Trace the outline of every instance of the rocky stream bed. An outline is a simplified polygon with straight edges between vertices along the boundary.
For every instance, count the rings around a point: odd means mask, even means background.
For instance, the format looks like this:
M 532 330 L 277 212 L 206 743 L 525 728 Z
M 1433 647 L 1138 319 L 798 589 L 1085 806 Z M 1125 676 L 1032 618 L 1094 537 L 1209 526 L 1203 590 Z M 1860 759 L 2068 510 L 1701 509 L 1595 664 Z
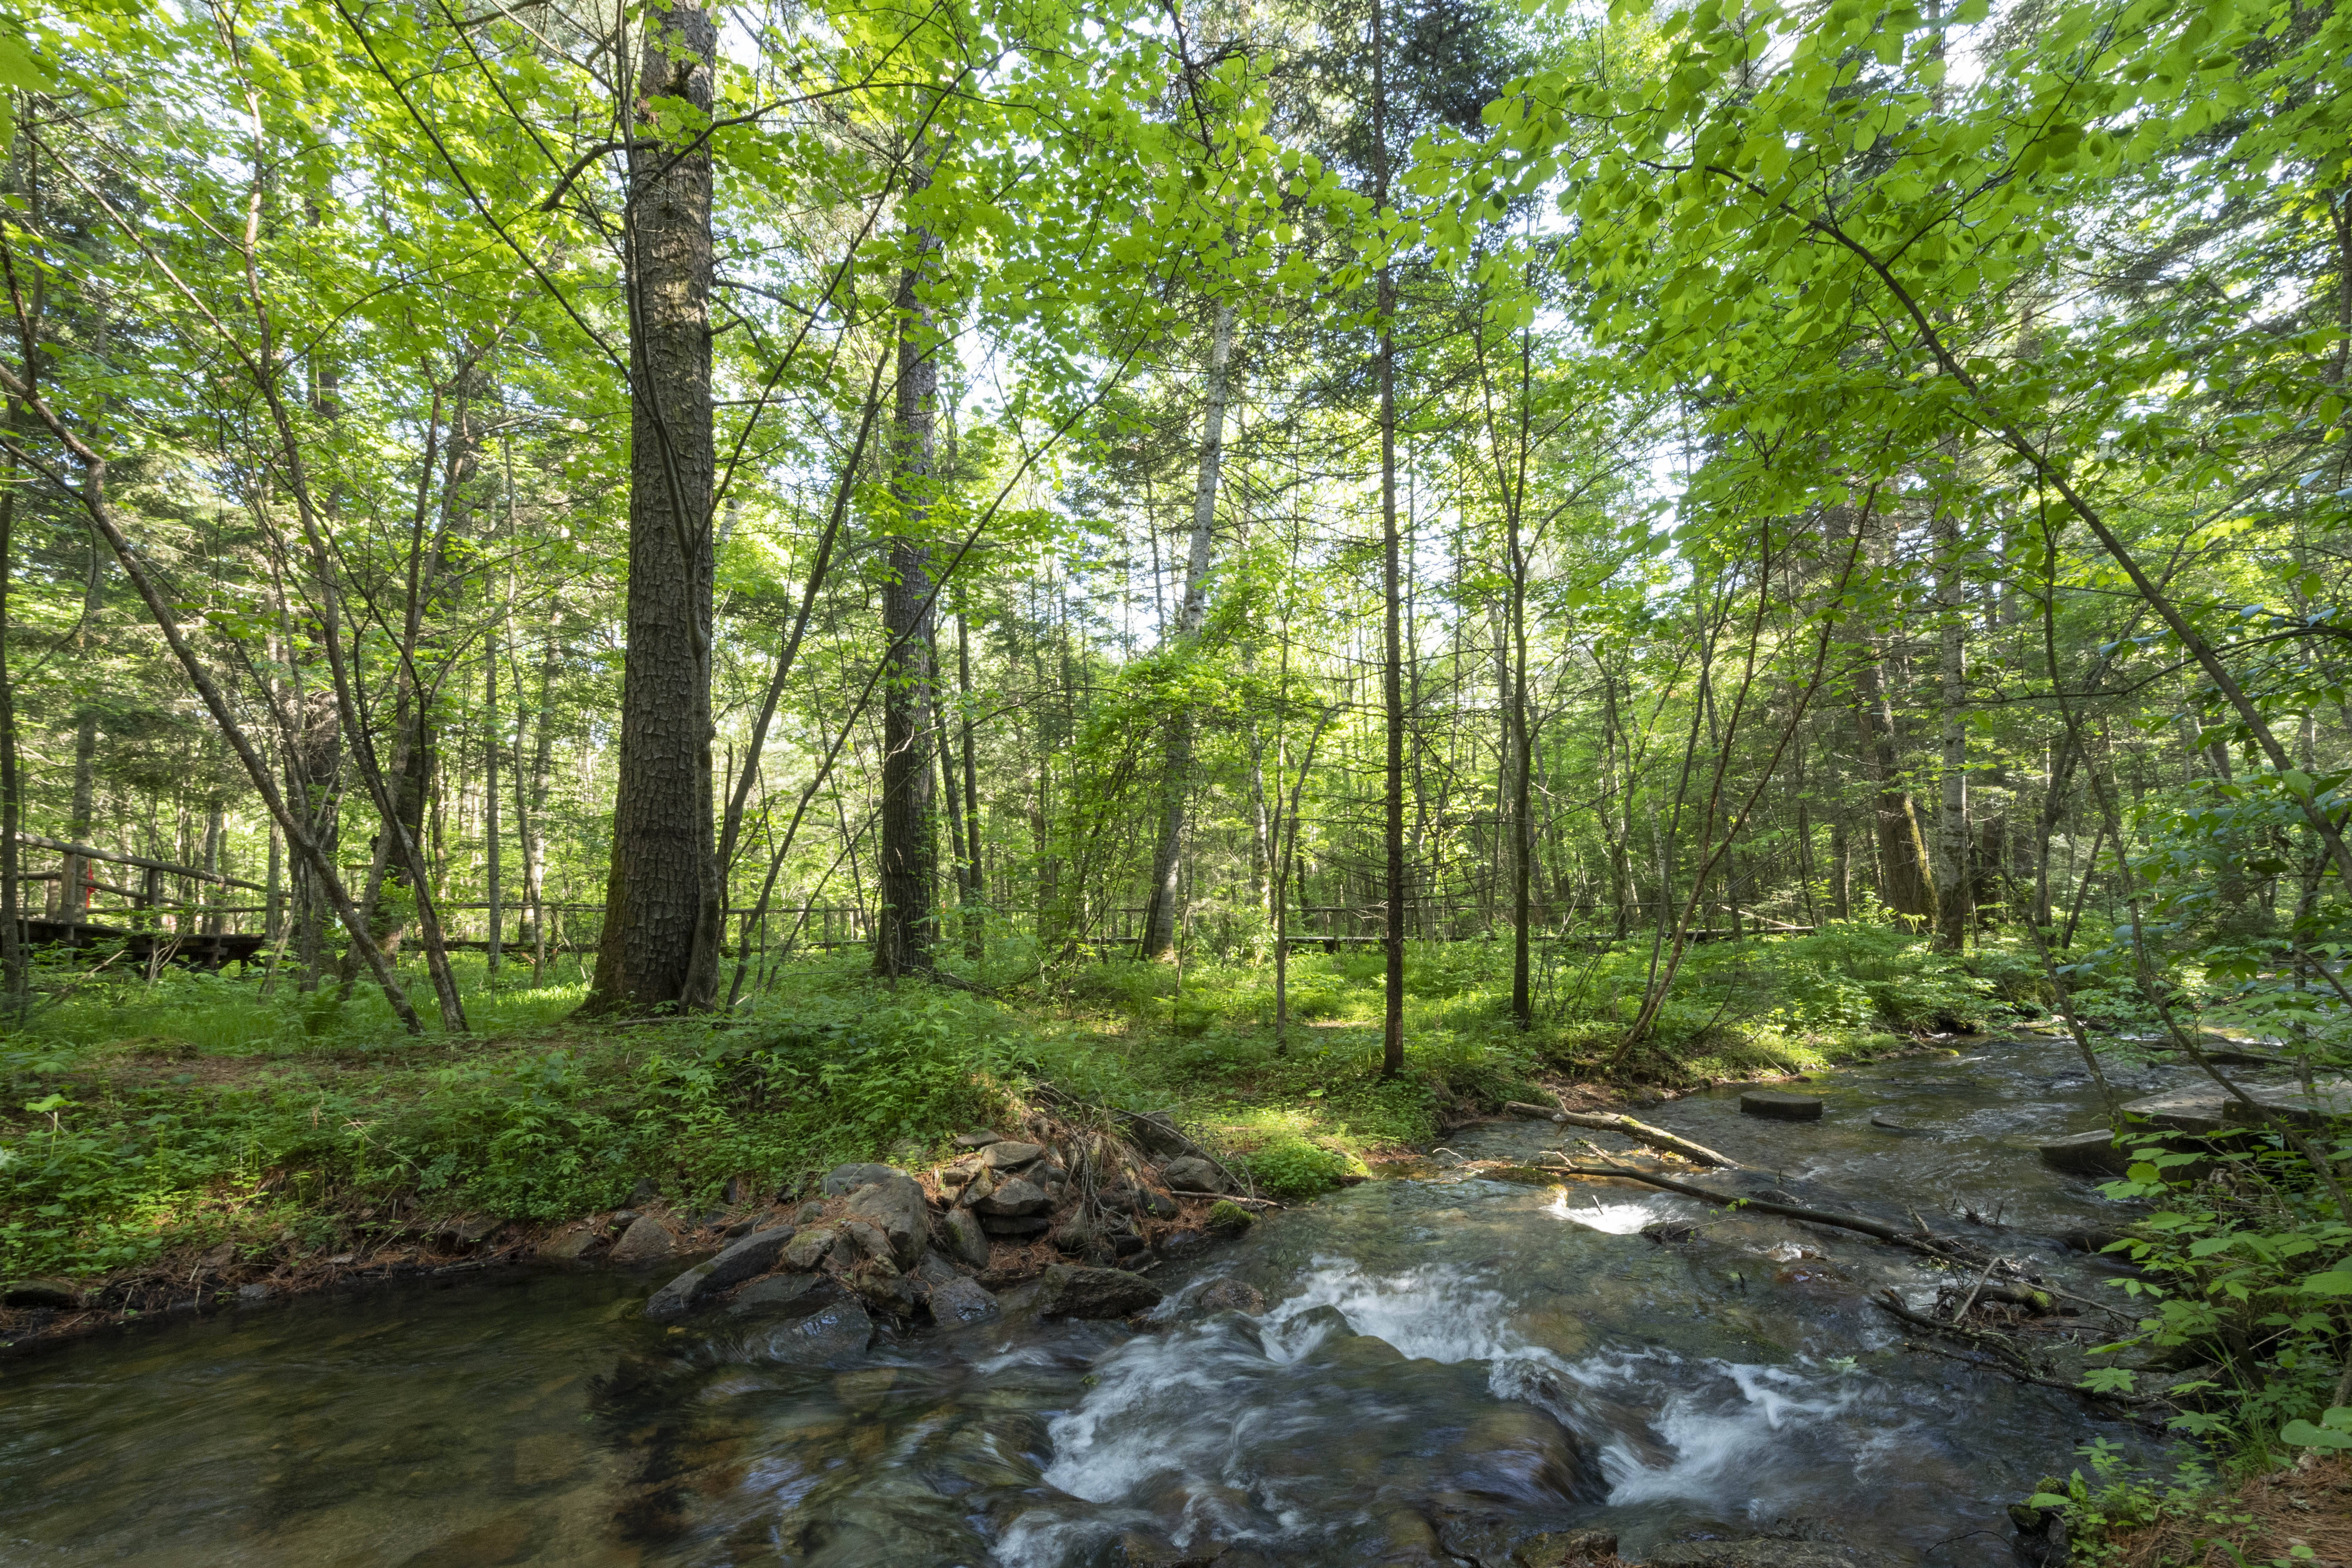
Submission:
M 1737 1161 L 1735 1171 L 1664 1162 L 1620 1136 L 1531 1120 L 1467 1128 L 1377 1179 L 1288 1211 L 1218 1205 L 1225 1173 L 1165 1127 L 1120 1141 L 1050 1127 L 978 1132 L 946 1167 L 844 1166 L 813 1191 L 698 1216 L 648 1206 L 544 1237 L 538 1267 L 413 1279 L 363 1294 L 266 1302 L 156 1331 L 88 1339 L 0 1366 L 0 1560 L 59 1563 L 966 1565 L 970 1568 L 1403 1563 L 1528 1568 L 1608 1559 L 1712 1568 L 2009 1563 L 2012 1503 L 2095 1436 L 2153 1458 L 2148 1433 L 2061 1388 L 2030 1384 L 1928 1345 L 1894 1307 L 1929 1316 L 1970 1282 L 1941 1258 L 1776 1213 L 1543 1168 L 1607 1157 L 1730 1197 L 1949 1235 L 2013 1289 L 2012 1331 L 2064 1382 L 2083 1346 L 2111 1335 L 2112 1264 L 2078 1248 L 2123 1219 L 2086 1169 L 2053 1166 L 2040 1152 L 2098 1120 L 2070 1045 L 1985 1041 L 1781 1088 L 1816 1102 L 1806 1121 L 1758 1113 L 1729 1089 L 1635 1110 L 1654 1124 Z M 2151 1068 L 2124 1086 L 2139 1095 L 2184 1088 L 2182 1074 Z

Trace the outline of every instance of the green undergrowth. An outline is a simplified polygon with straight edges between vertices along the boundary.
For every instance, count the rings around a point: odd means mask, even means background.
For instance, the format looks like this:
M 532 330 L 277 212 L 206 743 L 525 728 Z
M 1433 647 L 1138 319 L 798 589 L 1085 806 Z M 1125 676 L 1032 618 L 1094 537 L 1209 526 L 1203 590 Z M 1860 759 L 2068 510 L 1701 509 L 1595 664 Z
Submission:
M 731 1177 L 783 1189 L 845 1159 L 921 1158 L 965 1126 L 1009 1114 L 1038 1083 L 1105 1107 L 1171 1111 L 1275 1196 L 1307 1197 L 1358 1174 L 1382 1150 L 1430 1141 L 1447 1117 L 1541 1096 L 1543 1079 L 1612 1071 L 1653 1081 L 1800 1070 L 1885 1049 L 1904 1028 L 1979 1020 L 2000 1008 L 2000 984 L 1884 928 L 1850 927 L 1814 937 L 1695 949 L 1651 1050 L 1615 1059 L 1647 966 L 1647 948 L 1545 952 L 1536 1030 L 1512 1027 L 1506 942 L 1415 944 L 1408 958 L 1404 1072 L 1381 1074 L 1382 962 L 1378 952 L 1299 953 L 1290 966 L 1291 1024 L 1277 1042 L 1270 963 L 1087 963 L 1008 994 L 872 981 L 856 952 L 797 962 L 721 1026 L 695 1019 L 604 1028 L 568 1022 L 583 994 L 576 969 L 535 988 L 518 966 L 491 988 L 477 957 L 460 961 L 471 1034 L 405 1036 L 372 986 L 308 995 L 240 976 L 88 977 L 0 1043 L 0 1274 L 105 1273 L 190 1244 L 332 1247 L 349 1213 L 397 1194 L 424 1211 L 548 1222 L 623 1204 L 647 1181 L 679 1205 L 708 1205 Z
M 0 1044 L 0 1273 L 94 1273 L 137 1266 L 174 1247 L 232 1240 L 329 1246 L 347 1211 L 390 1195 L 414 1199 L 424 1210 L 548 1221 L 622 1204 L 646 1181 L 683 1206 L 708 1203 L 731 1176 L 787 1187 L 838 1162 L 929 1147 L 1001 1109 L 1032 1038 L 1018 1015 L 995 1001 L 926 985 L 878 988 L 846 963 L 802 966 L 785 994 L 747 1006 L 724 1028 L 698 1019 L 596 1029 L 560 1022 L 581 1000 L 577 986 L 468 994 L 474 1035 L 406 1037 L 355 998 L 323 1028 L 317 999 L 236 992 L 237 981 L 179 976 L 114 997 L 73 1000 Z

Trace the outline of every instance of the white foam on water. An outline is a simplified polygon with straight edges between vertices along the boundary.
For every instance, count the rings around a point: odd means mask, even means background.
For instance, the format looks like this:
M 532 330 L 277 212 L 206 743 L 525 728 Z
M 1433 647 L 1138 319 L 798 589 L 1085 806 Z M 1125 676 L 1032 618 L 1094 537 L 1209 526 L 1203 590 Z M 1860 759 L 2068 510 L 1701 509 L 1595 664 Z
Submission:
M 1677 1210 L 1672 1199 L 1657 1198 L 1623 1199 L 1604 1203 L 1589 1194 L 1581 1194 L 1579 1201 L 1572 1201 L 1567 1188 L 1560 1188 L 1545 1213 L 1604 1234 L 1625 1235 L 1638 1233 L 1645 1225 L 1675 1216 Z
M 1626 1399 L 1653 1395 L 1663 1384 L 1681 1385 L 1648 1414 L 1648 1434 L 1614 1433 L 1601 1440 L 1602 1468 L 1611 1482 L 1610 1503 L 1620 1506 L 1664 1499 L 1699 1500 L 1751 1509 L 1764 1505 L 1764 1475 L 1791 1432 L 1820 1426 L 1843 1414 L 1863 1395 L 1864 1382 L 1804 1367 L 1733 1363 L 1710 1358 L 1688 1363 L 1664 1351 L 1589 1358 L 1571 1370 L 1574 1380 L 1595 1392 Z
M 1295 1291 L 1255 1320 L 1263 1348 L 1228 1320 L 1129 1341 L 1096 1364 L 1094 1387 L 1048 1427 L 1054 1457 L 1043 1478 L 1052 1489 L 1101 1506 L 1141 1497 L 1156 1479 L 1181 1475 L 1189 1485 L 1252 1490 L 1287 1531 L 1336 1521 L 1286 1521 L 1285 1498 L 1264 1495 L 1250 1456 L 1310 1431 L 1318 1415 L 1281 1397 L 1279 1370 L 1309 1354 L 1339 1327 L 1381 1339 L 1404 1355 L 1448 1363 L 1486 1363 L 1492 1394 L 1544 1408 L 1598 1448 L 1612 1506 L 1664 1499 L 1703 1501 L 1742 1511 L 1763 1506 L 1790 1434 L 1833 1420 L 1861 1397 L 1867 1382 L 1813 1368 L 1683 1358 L 1658 1349 L 1604 1352 L 1570 1362 L 1517 1332 L 1506 1295 L 1473 1276 L 1439 1265 L 1374 1276 L 1349 1260 L 1319 1258 Z M 995 1549 L 1007 1568 L 1055 1568 L 1089 1533 L 1065 1516 L 1045 1510 L 1014 1521 Z M 1211 1526 L 1222 1539 L 1244 1539 L 1229 1519 Z M 1626 1204 L 1647 1220 L 1660 1216 L 1650 1204 Z M 1207 1521 L 1188 1518 L 1186 1534 Z
M 1369 1276 L 1351 1261 L 1319 1258 L 1297 1291 L 1269 1310 L 1262 1321 L 1269 1352 L 1285 1361 L 1296 1361 L 1326 1337 L 1324 1324 L 1300 1321 L 1319 1307 L 1335 1308 L 1355 1332 L 1381 1339 L 1409 1358 L 1432 1360 L 1449 1364 L 1475 1361 L 1496 1362 L 1530 1355 L 1556 1363 L 1550 1352 L 1529 1343 L 1510 1327 L 1510 1305 L 1502 1294 L 1448 1267 L 1426 1266 L 1387 1276 Z

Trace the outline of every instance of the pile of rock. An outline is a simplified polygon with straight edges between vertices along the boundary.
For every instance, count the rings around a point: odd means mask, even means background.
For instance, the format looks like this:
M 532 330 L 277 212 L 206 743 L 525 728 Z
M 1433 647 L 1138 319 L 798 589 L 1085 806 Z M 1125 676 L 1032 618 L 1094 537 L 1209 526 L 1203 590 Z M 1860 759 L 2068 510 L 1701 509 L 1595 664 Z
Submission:
M 971 1151 L 940 1171 L 938 1178 L 942 1187 L 954 1190 L 952 1212 L 969 1212 L 987 1237 L 1024 1239 L 1043 1234 L 1052 1227 L 1051 1215 L 1066 1198 L 1068 1175 L 1065 1165 L 1044 1145 L 1003 1138 L 992 1131 L 974 1131 L 959 1136 L 957 1143 Z
M 1113 1266 L 1147 1250 L 1139 1223 L 1178 1216 L 1181 1207 L 1164 1194 L 1138 1184 L 1097 1195 L 1098 1218 L 1074 1214 L 1055 1226 L 1055 1212 L 1073 1206 L 1069 1171 L 1052 1147 L 976 1131 L 959 1141 L 969 1152 L 937 1173 L 941 1195 L 934 1200 L 912 1175 L 887 1164 L 839 1166 L 822 1180 L 819 1196 L 764 1223 L 740 1222 L 721 1251 L 669 1281 L 647 1301 L 647 1315 L 666 1321 L 723 1307 L 730 1316 L 783 1320 L 776 1348 L 831 1356 L 865 1350 L 876 1318 L 954 1328 L 986 1322 L 1003 1311 L 995 1295 L 974 1275 L 987 1268 L 996 1242 L 1023 1247 L 1050 1231 L 1058 1247 L 1081 1258 L 1087 1267 L 1048 1267 L 1036 1306 L 1045 1315 L 1116 1318 L 1145 1310 L 1161 1300 L 1159 1289 L 1139 1274 Z M 635 1220 L 613 1250 L 621 1262 L 640 1226 L 659 1224 L 649 1214 Z

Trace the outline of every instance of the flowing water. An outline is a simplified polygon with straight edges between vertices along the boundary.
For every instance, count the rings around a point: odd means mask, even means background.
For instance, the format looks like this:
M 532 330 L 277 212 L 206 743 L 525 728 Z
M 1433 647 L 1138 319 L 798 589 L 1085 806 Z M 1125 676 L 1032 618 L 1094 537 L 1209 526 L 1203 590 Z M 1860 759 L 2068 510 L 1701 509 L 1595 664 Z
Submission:
M 807 1365 L 772 1327 L 657 1328 L 637 1310 L 652 1281 L 551 1272 L 259 1308 L 0 1363 L 0 1563 L 831 1565 L 835 1568 L 1043 1568 L 1192 1559 L 1230 1565 L 1508 1561 L 1508 1542 L 1541 1529 L 1612 1528 L 1630 1558 L 1674 1539 L 1778 1532 L 1836 1541 L 1901 1562 L 1990 1565 L 2009 1561 L 2003 1507 L 2094 1436 L 2129 1443 L 2068 1396 L 1908 1352 L 1866 1296 L 1887 1283 L 1922 1302 L 1946 1279 L 1893 1247 L 1615 1184 L 1532 1184 L 1463 1173 L 1465 1160 L 1532 1157 L 1560 1143 L 1560 1130 L 1530 1123 L 1465 1130 L 1409 1176 L 1371 1182 L 1278 1216 L 1193 1264 L 1161 1266 L 1171 1298 L 1151 1331 L 1013 1317 L 960 1333 L 882 1343 L 841 1363 Z M 2044 1170 L 2032 1142 L 2096 1122 L 2089 1088 L 2068 1045 L 2032 1040 L 1888 1062 L 1809 1086 L 1829 1102 L 1818 1125 L 1744 1118 L 1729 1089 L 1660 1106 L 1646 1115 L 1758 1168 L 1714 1181 L 1898 1220 L 1915 1210 L 1947 1228 L 1998 1215 L 2011 1228 L 1977 1233 L 2086 1296 L 2101 1292 L 2095 1267 L 2041 1237 L 2118 1219 L 2090 1183 Z M 1258 1316 L 1194 1309 L 1202 1287 L 1226 1275 L 1256 1287 L 1269 1304 Z M 1661 1217 L 1700 1222 L 1696 1241 L 1663 1245 L 1637 1233 Z

